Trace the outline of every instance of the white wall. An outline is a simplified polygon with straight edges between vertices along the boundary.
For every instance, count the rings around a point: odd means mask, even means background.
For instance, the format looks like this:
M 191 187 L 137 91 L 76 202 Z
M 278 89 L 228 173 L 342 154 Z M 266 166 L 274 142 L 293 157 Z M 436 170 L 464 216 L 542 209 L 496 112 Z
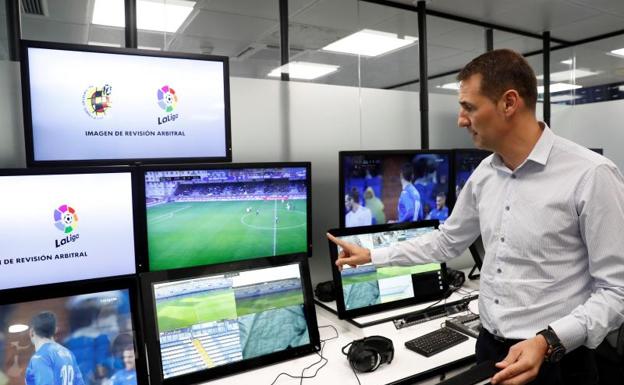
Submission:
M 0 106 L 0 168 L 25 167 L 25 152 L 23 128 L 23 119 L 21 105 L 21 87 L 19 77 L 20 68 L 18 63 L 6 61 L 0 61 L 0 90 L 2 90 L 4 97 Z M 57 102 L 62 103 L 62 96 L 60 96 Z

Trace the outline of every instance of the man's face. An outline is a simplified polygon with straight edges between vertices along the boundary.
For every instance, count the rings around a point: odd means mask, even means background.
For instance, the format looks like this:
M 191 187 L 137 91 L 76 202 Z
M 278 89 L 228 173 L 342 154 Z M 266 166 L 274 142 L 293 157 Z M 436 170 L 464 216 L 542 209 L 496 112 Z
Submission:
M 460 82 L 459 99 L 460 109 L 458 117 L 458 126 L 463 127 L 467 129 L 476 147 L 482 149 L 496 151 L 502 138 L 505 120 L 503 115 L 499 108 L 498 104 L 494 102 L 480 92 L 480 88 L 482 76 L 477 74 Z
M 438 196 L 436 198 L 436 205 L 438 210 L 442 209 L 444 207 L 445 203 L 445 198 Z
M 350 211 L 352 209 L 353 205 L 353 200 L 347 194 L 345 197 L 345 207 L 347 211 Z
M 135 354 L 133 349 L 128 349 L 123 351 L 123 360 L 125 367 L 127 370 L 131 370 L 135 368 Z

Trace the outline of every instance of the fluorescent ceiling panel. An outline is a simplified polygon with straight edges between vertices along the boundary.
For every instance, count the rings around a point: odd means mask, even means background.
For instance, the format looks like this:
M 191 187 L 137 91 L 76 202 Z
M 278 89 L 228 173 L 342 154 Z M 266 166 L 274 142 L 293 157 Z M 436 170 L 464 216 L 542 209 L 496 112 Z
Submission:
M 184 22 L 192 11 L 196 1 L 178 0 L 155 1 L 153 0 L 137 0 L 137 25 L 138 29 L 143 30 L 167 32 L 176 32 Z M 95 0 L 92 22 L 94 24 L 124 28 L 125 24 L 124 0 Z
M 416 37 L 406 36 L 400 39 L 397 34 L 379 31 L 364 29 L 336 41 L 322 48 L 323 51 L 350 54 L 371 57 L 379 56 L 392 51 L 412 45 L 418 40 Z
M 565 83 L 554 83 L 550 85 L 550 92 L 553 93 L 571 90 L 582 88 L 582 86 L 581 85 L 577 85 Z M 544 86 L 538 86 L 538 93 L 543 94 L 544 92 Z
M 335 72 L 340 68 L 339 66 L 316 63 L 304 62 L 290 62 L 273 70 L 267 75 L 270 77 L 280 77 L 282 73 L 287 73 L 291 79 L 312 80 L 329 74 Z
M 584 69 L 575 69 L 573 70 L 567 70 L 551 73 L 550 78 L 552 82 L 562 82 L 569 81 L 573 79 L 577 79 L 585 77 L 593 76 L 598 74 L 601 72 L 596 72 Z M 536 78 L 542 80 L 544 76 L 539 74 Z

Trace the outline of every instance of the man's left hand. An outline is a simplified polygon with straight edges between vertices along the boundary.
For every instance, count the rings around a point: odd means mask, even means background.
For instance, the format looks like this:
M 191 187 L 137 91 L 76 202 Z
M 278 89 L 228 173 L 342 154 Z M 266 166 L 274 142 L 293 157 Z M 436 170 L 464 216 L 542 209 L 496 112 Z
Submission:
M 512 385 L 520 385 L 525 384 L 535 379 L 544 360 L 548 348 L 548 344 L 543 336 L 537 334 L 537 336 L 513 345 L 509 350 L 508 354 L 503 361 L 496 363 L 496 367 L 502 370 L 497 373 L 491 380 L 491 384 Z

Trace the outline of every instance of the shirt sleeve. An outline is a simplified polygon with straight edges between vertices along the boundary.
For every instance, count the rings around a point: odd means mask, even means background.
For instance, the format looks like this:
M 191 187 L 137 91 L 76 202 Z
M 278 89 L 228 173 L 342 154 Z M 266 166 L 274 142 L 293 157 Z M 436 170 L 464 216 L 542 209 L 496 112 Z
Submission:
M 402 192 L 399 198 L 398 215 L 398 222 L 404 222 L 411 218 L 414 211 L 412 200 L 407 192 Z
M 588 269 L 593 281 L 593 291 L 585 303 L 574 309 L 572 313 L 550 324 L 560 339 L 566 350 L 570 351 L 582 345 L 592 348 L 597 347 L 609 332 L 619 327 L 624 321 L 624 177 L 613 164 L 602 164 L 593 169 L 585 178 L 577 193 L 577 210 L 579 217 L 581 235 L 588 251 Z
M 480 234 L 480 227 L 474 186 L 469 179 L 460 194 L 451 216 L 440 226 L 439 230 L 428 233 L 420 237 L 397 243 L 389 247 L 371 250 L 372 262 L 376 265 L 410 265 L 437 262 L 443 262 L 457 257 L 468 248 Z
M 35 358 L 37 359 L 32 360 L 29 367 L 31 376 L 30 380 L 35 380 L 28 383 L 35 385 L 55 385 L 54 374 L 52 367 L 44 360 L 40 358 Z

